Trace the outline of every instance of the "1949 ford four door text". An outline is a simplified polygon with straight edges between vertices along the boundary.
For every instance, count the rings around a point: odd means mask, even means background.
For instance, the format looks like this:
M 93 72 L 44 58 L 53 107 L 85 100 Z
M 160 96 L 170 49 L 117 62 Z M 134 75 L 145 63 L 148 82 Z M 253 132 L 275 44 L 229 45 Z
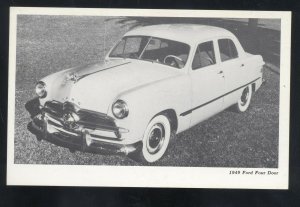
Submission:
M 31 115 L 32 119 L 27 128 L 39 138 L 63 143 L 72 150 L 78 149 L 88 151 L 106 150 L 110 152 L 123 153 L 147 162 L 154 162 L 160 159 L 165 152 L 172 136 L 185 130 L 235 104 L 236 111 L 243 112 L 248 109 L 253 93 L 259 89 L 262 83 L 263 67 L 264 63 L 260 55 L 252 55 L 245 52 L 236 37 L 225 29 L 210 26 L 173 24 L 142 27 L 128 32 L 111 50 L 105 58 L 103 63 L 68 69 L 48 76 L 39 81 L 36 86 L 36 92 L 38 96 L 27 103 L 26 108 Z

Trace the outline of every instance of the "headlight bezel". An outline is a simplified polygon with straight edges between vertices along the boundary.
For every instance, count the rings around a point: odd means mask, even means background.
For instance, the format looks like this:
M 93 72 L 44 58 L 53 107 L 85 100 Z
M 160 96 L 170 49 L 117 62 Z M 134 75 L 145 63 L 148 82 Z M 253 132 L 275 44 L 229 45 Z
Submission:
M 47 95 L 46 85 L 45 82 L 41 81 L 37 82 L 37 83 L 35 87 L 35 91 L 39 98 L 45 98 Z
M 112 104 L 112 113 L 115 117 L 119 119 L 123 119 L 127 117 L 129 114 L 129 110 L 128 106 L 126 102 L 120 99 L 116 101 Z M 118 110 L 120 111 L 115 111 Z

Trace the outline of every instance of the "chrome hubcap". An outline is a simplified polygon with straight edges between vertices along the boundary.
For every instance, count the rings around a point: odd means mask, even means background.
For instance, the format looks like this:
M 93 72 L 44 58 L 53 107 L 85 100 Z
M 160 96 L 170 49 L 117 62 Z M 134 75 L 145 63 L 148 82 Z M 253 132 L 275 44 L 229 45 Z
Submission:
M 249 98 L 249 87 L 245 88 L 242 94 L 241 99 L 241 104 L 242 106 L 246 105 L 247 102 Z
M 165 132 L 164 128 L 162 124 L 155 124 L 151 129 L 149 135 L 147 143 L 147 149 L 150 154 L 154 154 L 158 152 L 161 148 L 163 145 L 165 138 Z

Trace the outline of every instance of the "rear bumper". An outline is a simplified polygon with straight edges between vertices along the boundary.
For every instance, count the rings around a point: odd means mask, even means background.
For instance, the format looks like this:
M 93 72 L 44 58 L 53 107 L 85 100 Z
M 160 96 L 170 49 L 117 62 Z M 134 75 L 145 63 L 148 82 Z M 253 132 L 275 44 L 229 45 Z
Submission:
M 68 148 L 73 151 L 77 150 L 95 153 L 99 153 L 118 154 L 127 155 L 141 148 L 142 144 L 139 142 L 132 144 L 123 144 L 114 142 L 110 142 L 108 137 L 108 141 L 104 141 L 101 139 L 96 137 L 92 137 L 88 130 L 83 128 L 77 131 L 70 131 L 60 126 L 52 125 L 50 121 L 42 115 L 38 114 L 37 116 L 33 117 L 32 121 L 28 125 L 28 130 L 32 133 L 36 135 L 38 139 L 43 139 L 60 146 Z

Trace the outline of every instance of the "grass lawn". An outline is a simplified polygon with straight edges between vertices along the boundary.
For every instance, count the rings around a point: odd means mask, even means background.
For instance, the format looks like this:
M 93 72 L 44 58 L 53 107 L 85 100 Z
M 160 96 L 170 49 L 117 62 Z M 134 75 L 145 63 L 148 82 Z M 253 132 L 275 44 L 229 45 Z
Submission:
M 17 44 L 16 110 L 15 119 L 15 163 L 24 164 L 46 164 L 109 165 L 140 165 L 134 161 L 124 156 L 95 154 L 80 152 L 71 153 L 68 149 L 54 145 L 45 141 L 38 142 L 35 138 L 26 128 L 30 118 L 24 107 L 27 101 L 34 97 L 34 86 L 37 80 L 47 75 L 67 68 L 103 60 L 104 55 L 121 36 L 131 28 L 131 21 L 121 23 L 118 19 L 99 17 L 43 16 L 18 16 Z M 277 167 L 278 163 L 279 89 L 279 75 L 265 69 L 265 76 L 267 83 L 253 96 L 251 108 L 247 112 L 240 114 L 227 110 L 196 126 L 189 130 L 178 135 L 172 142 L 166 154 L 156 165 L 169 166 L 194 166 L 217 167 Z

